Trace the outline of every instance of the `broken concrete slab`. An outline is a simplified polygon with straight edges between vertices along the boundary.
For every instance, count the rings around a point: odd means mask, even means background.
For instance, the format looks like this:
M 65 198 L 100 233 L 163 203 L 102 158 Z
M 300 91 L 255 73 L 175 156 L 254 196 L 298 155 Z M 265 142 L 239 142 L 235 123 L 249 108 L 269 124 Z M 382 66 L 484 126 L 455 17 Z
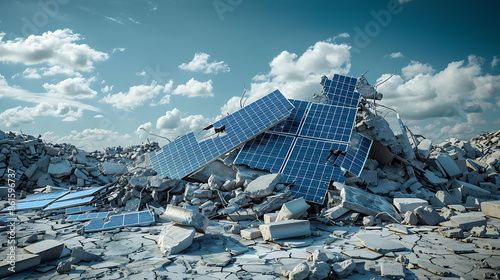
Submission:
M 345 185 L 341 183 L 342 187 L 341 194 L 342 202 L 342 206 L 349 209 L 368 215 L 377 216 L 381 218 L 385 218 L 391 220 L 395 219 L 399 221 L 401 220 L 401 218 L 392 205 L 384 198 L 380 196 L 373 194 L 369 193 L 358 188 Z
M 379 253 L 384 254 L 389 252 L 393 252 L 402 251 L 406 250 L 406 247 L 401 244 L 401 243 L 387 239 L 386 239 L 379 235 L 373 234 L 359 234 L 355 235 L 356 239 L 360 241 L 362 245 L 369 249 Z
M 490 201 L 482 202 L 481 205 L 481 212 L 487 216 L 492 217 L 499 219 L 500 219 L 500 200 L 496 200 L 498 201 Z
M 42 263 L 48 261 L 53 260 L 59 258 L 64 248 L 64 244 L 58 241 L 54 240 L 43 240 L 28 246 L 24 247 L 24 251 L 28 253 L 40 255 Z
M 261 176 L 254 180 L 249 183 L 244 192 L 248 192 L 249 196 L 253 198 L 259 198 L 268 196 L 272 194 L 276 185 L 281 182 L 283 178 L 283 174 L 271 174 L 267 175 Z
M 393 204 L 398 210 L 401 214 L 405 214 L 408 210 L 412 212 L 417 208 L 421 206 L 426 207 L 424 206 L 428 206 L 428 202 L 425 200 L 418 198 L 394 198 L 393 200 Z
M 186 226 L 177 225 L 172 223 L 165 226 L 162 229 L 157 240 L 158 246 L 160 251 L 163 255 L 168 256 L 173 254 L 177 254 L 181 252 L 187 248 L 192 244 L 195 234 L 195 228 Z
M 73 248 L 71 253 L 71 257 L 82 261 L 87 262 L 97 261 L 101 259 L 101 256 L 88 252 L 84 251 L 83 248 L 79 247 L 81 248 L 76 247 L 78 248 Z
M 351 274 L 354 270 L 356 266 L 356 263 L 351 259 L 340 262 L 337 262 L 332 265 L 332 270 L 334 275 L 335 275 L 339 278 L 343 278 Z
M 127 165 L 123 163 L 113 162 L 101 162 L 101 166 L 105 174 L 114 176 L 117 175 L 121 175 L 125 174 L 128 170 L 126 166 Z
M 14 273 L 11 269 L 13 263 L 15 267 L 14 270 L 16 273 L 36 266 L 41 263 L 41 256 L 34 254 L 21 254 L 16 252 L 15 258 L 15 262 L 13 262 L 9 259 L 3 260 L 0 263 L 0 277 L 4 277 L 10 275 Z
M 389 229 L 389 230 L 398 233 L 405 234 L 409 234 L 408 229 L 403 225 L 395 223 L 385 226 Z
M 429 206 L 424 207 L 420 206 L 414 210 L 414 214 L 416 215 L 419 220 L 420 223 L 426 225 L 430 225 L 432 226 L 444 221 L 444 218 L 435 211 L 433 207 Z
M 365 249 L 352 249 L 354 250 L 350 250 L 342 251 L 342 253 L 354 259 L 360 259 L 375 260 L 380 258 L 383 257 L 383 254 L 378 253 L 371 250 Z
M 168 204 L 166 208 L 165 212 L 161 215 L 159 217 L 166 220 L 179 224 L 186 226 L 191 226 L 195 228 L 198 232 L 204 233 L 209 223 L 209 221 L 207 217 L 199 212 Z
M 418 144 L 417 149 L 417 156 L 422 159 L 427 159 L 431 150 L 432 150 L 432 140 L 428 139 L 424 139 Z
M 306 279 L 309 274 L 309 267 L 307 263 L 303 262 L 303 263 L 298 264 L 290 273 L 288 277 L 289 280 L 301 280 Z
M 51 175 L 57 178 L 65 177 L 66 176 L 70 175 L 72 170 L 72 166 L 68 160 L 62 160 L 60 161 L 55 163 L 51 161 L 49 165 L 48 172 Z
M 437 161 L 445 171 L 451 179 L 459 176 L 463 173 L 462 172 L 453 159 L 446 153 L 440 153 L 437 157 Z
M 452 272 L 440 266 L 432 264 L 432 263 L 426 260 L 419 260 L 418 263 L 418 267 L 419 267 L 428 271 L 436 275 L 441 276 L 448 276 L 452 275 Z
M 298 219 L 310 208 L 309 204 L 306 203 L 305 199 L 301 197 L 288 202 L 282 205 L 281 210 L 280 210 L 276 219 L 276 221 L 290 220 L 294 219 Z
M 216 253 L 204 255 L 201 256 L 202 259 L 198 262 L 204 266 L 208 266 L 225 267 L 231 260 L 231 254 L 227 252 L 222 252 L 220 253 Z
M 451 204 L 456 204 L 461 203 L 461 199 L 459 200 L 449 193 L 441 190 L 436 192 L 435 196 L 432 198 L 431 203 L 434 207 L 442 207 L 447 206 Z
M 381 266 L 381 276 L 391 279 L 405 279 L 406 273 L 405 275 L 404 267 L 403 265 L 399 263 L 395 263 L 383 262 Z
M 254 239 L 262 236 L 261 231 L 257 228 L 248 228 L 240 231 L 240 233 L 241 237 L 249 240 L 253 240 Z
M 279 213 L 267 213 L 265 214 L 264 215 L 264 223 L 270 223 L 275 222 L 277 218 Z
M 477 186 L 473 185 L 472 184 L 457 180 L 456 179 L 453 185 L 454 188 L 458 188 L 461 190 L 462 196 L 463 198 L 467 198 L 468 196 L 472 196 L 480 198 L 488 198 L 492 195 L 491 194 L 488 190 L 485 190 Z
M 307 236 L 311 235 L 310 224 L 308 220 L 287 220 L 285 221 L 280 221 L 267 224 L 260 225 L 259 228 L 262 234 L 263 240 L 269 241 L 294 237 Z
M 328 209 L 324 212 L 324 216 L 333 220 L 337 219 L 346 213 L 350 211 L 350 209 L 343 207 L 341 206 L 343 205 L 337 205 L 333 207 Z
M 474 227 L 482 226 L 486 226 L 487 224 L 487 220 L 484 214 L 480 213 L 468 212 L 470 213 L 460 213 L 456 215 L 451 217 L 450 220 L 452 224 L 464 230 L 469 230 L 473 228 Z

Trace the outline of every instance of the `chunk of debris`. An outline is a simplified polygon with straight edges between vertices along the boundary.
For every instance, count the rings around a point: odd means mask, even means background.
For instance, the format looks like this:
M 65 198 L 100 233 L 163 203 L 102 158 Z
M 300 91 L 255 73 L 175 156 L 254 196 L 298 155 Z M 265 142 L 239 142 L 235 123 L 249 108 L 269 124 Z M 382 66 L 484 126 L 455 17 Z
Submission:
M 290 201 L 286 203 L 282 206 L 276 219 L 276 221 L 280 221 L 287 220 L 297 219 L 301 218 L 304 213 L 310 208 L 309 204 L 307 204 L 304 198 L 297 198 L 297 199 Z
M 414 214 L 416 215 L 419 220 L 420 223 L 426 225 L 431 225 L 431 226 L 435 225 L 444 221 L 444 218 L 435 211 L 433 207 L 429 206 L 425 206 L 425 207 L 420 206 L 414 210 Z
M 397 280 L 401 279 L 405 279 L 406 273 L 405 275 L 404 267 L 402 264 L 398 263 L 394 263 L 384 262 L 381 266 L 381 276 L 391 279 L 397 279 Z
M 405 214 L 408 210 L 412 212 L 417 208 L 421 206 L 424 206 L 422 207 L 428 206 L 428 202 L 422 199 L 418 198 L 394 198 L 393 200 L 393 204 L 398 210 L 401 214 Z
M 257 228 L 247 228 L 249 229 L 244 229 L 240 231 L 240 233 L 241 237 L 249 240 L 253 240 L 254 239 L 262 236 L 261 231 Z
M 346 277 L 351 274 L 354 270 L 356 266 L 356 263 L 351 259 L 346 260 L 341 262 L 337 262 L 332 265 L 332 270 L 335 276 L 339 278 L 343 278 Z
M 495 218 L 500 219 L 500 200 L 496 200 L 498 201 L 490 201 L 482 202 L 481 205 L 481 212 L 487 216 Z
M 369 249 L 377 252 L 383 254 L 391 252 L 403 251 L 407 249 L 401 243 L 386 239 L 378 235 L 372 234 L 360 234 L 356 235 L 356 239 L 360 241 L 362 245 Z
M 208 218 L 204 215 L 198 212 L 180 207 L 171 205 L 167 205 L 165 212 L 161 215 L 159 217 L 177 224 L 194 227 L 198 232 L 204 233 L 209 223 Z
M 163 255 L 167 256 L 180 253 L 191 245 L 193 241 L 195 234 L 195 228 L 191 227 L 173 224 L 169 224 L 164 226 L 161 231 L 157 240 L 158 246 L 160 251 Z
M 36 266 L 41 263 L 41 256 L 36 254 L 16 253 L 15 260 L 15 272 L 20 272 Z M 4 277 L 10 275 L 14 273 L 11 269 L 11 262 L 8 258 L 0 262 L 0 277 Z
M 287 220 L 281 221 L 260 225 L 259 228 L 265 241 L 270 241 L 294 237 L 305 237 L 311 235 L 310 224 L 308 220 Z
M 419 267 L 428 271 L 436 275 L 441 276 L 448 276 L 452 275 L 452 272 L 440 266 L 432 264 L 432 263 L 426 260 L 418 260 L 418 267 Z
M 261 176 L 249 183 L 245 190 L 251 198 L 260 198 L 268 196 L 272 194 L 276 185 L 281 182 L 283 178 L 283 174 L 271 174 L 267 175 Z
M 482 226 L 486 226 L 487 222 L 486 217 L 481 213 L 477 213 L 471 212 L 469 213 L 461 213 L 451 217 L 450 219 L 451 223 L 458 227 L 459 227 L 464 230 L 469 230 L 473 228 L 474 227 Z
M 299 264 L 290 272 L 288 279 L 291 280 L 301 280 L 306 279 L 309 274 L 309 267 L 307 263 L 304 262 Z
M 42 263 L 48 261 L 53 260 L 59 258 L 64 248 L 64 244 L 58 241 L 54 240 L 43 240 L 28 246 L 24 247 L 24 250 L 28 253 L 39 255 Z

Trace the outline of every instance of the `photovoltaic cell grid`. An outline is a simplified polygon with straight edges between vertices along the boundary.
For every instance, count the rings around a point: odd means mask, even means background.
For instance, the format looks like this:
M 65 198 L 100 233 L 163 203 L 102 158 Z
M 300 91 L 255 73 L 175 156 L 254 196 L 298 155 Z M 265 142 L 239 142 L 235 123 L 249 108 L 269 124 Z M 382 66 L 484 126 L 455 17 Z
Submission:
M 71 215 L 65 220 L 68 222 L 74 222 L 91 220 L 98 219 L 105 219 L 108 217 L 109 213 L 110 212 L 98 212 L 96 213 L 91 213 L 75 215 Z
M 54 202 L 48 206 L 43 209 L 43 211 L 47 211 L 61 209 L 65 209 L 65 208 L 77 206 L 82 205 L 89 203 L 93 200 L 94 196 L 88 196 L 90 197 L 86 197 L 74 199 L 60 201 L 58 200 Z
M 236 164 L 244 164 L 255 168 L 269 170 L 274 173 L 283 173 L 288 183 L 294 182 L 293 192 L 298 196 L 303 196 L 308 201 L 319 203 L 323 202 L 330 181 L 345 182 L 344 172 L 341 167 L 354 173 L 361 172 L 372 141 L 364 136 L 358 148 L 356 139 L 350 139 L 354 124 L 360 95 L 354 92 L 357 79 L 339 75 L 335 75 L 333 79 L 322 78 L 323 92 L 329 100 L 329 104 L 319 104 L 296 100 L 289 100 L 295 107 L 289 118 L 270 129 L 266 133 L 247 143 L 240 151 L 234 162 Z M 332 151 L 343 151 L 346 155 L 339 155 L 340 160 L 332 156 Z M 355 148 L 348 149 L 348 143 L 352 142 Z M 337 162 L 340 166 L 332 163 Z
M 353 132 L 346 153 L 338 156 L 334 164 L 352 173 L 357 176 L 360 176 L 373 142 L 372 140 L 354 131 Z
M 244 164 L 256 168 L 270 171 L 274 173 L 279 173 L 283 164 L 285 161 L 288 153 L 291 148 L 295 138 L 293 136 L 281 135 L 277 134 L 263 133 L 245 144 L 244 148 L 241 149 L 237 157 L 234 161 L 234 164 Z
M 129 213 L 124 213 L 111 216 L 110 215 L 108 223 L 103 220 L 98 219 L 92 220 L 85 226 L 85 232 L 94 232 L 113 229 L 128 226 L 144 226 L 149 225 L 155 221 L 153 213 L 149 211 L 141 211 L 137 212 Z
M 331 81 L 324 76 L 322 78 L 321 84 L 323 84 L 323 94 L 327 97 L 329 104 L 334 105 L 339 105 L 353 108 L 357 108 L 360 96 L 359 92 L 355 92 L 355 86 L 358 78 L 354 78 L 341 75 L 335 74 Z
M 298 138 L 281 173 L 284 175 L 287 182 L 294 182 L 294 186 L 292 189 L 296 196 L 303 196 L 307 201 L 322 204 L 327 192 L 329 183 L 331 180 L 339 182 L 344 182 L 343 172 L 340 168 L 333 165 L 332 163 L 335 157 L 329 159 L 330 151 L 345 151 L 347 145 L 343 144 L 310 139 Z
M 65 215 L 77 214 L 85 212 L 90 211 L 96 210 L 98 208 L 91 206 L 78 206 L 80 207 L 76 207 L 66 208 L 65 211 Z
M 91 188 L 83 190 L 70 193 L 58 199 L 57 201 L 70 200 L 84 197 L 92 195 L 100 191 L 106 187 L 107 186 L 101 186 L 99 187 Z
M 225 134 L 219 134 L 219 136 L 198 142 L 193 133 L 187 134 L 164 146 L 161 151 L 152 152 L 148 154 L 150 162 L 154 170 L 161 174 L 170 178 L 181 179 L 198 170 L 232 149 L 250 139 L 279 122 L 287 118 L 294 107 L 278 90 L 271 93 L 213 124 L 214 128 L 224 128 Z

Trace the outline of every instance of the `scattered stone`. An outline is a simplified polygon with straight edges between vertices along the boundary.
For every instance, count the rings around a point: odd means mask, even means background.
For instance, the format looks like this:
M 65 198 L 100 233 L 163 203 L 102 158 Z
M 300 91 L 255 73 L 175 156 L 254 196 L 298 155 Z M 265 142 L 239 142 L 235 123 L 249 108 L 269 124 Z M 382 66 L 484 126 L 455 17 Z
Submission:
M 394 241 L 386 239 L 378 235 L 372 234 L 359 234 L 355 235 L 356 239 L 360 241 L 362 245 L 369 249 L 379 253 L 384 254 L 390 252 L 403 251 L 407 249 L 401 243 Z
M 422 207 L 428 206 L 428 202 L 422 199 L 418 198 L 394 198 L 393 200 L 393 204 L 400 213 L 403 214 L 409 211 L 413 212 L 417 207 L 424 206 Z
M 481 213 L 475 213 L 471 212 L 469 213 L 461 213 L 454 216 L 450 218 L 451 223 L 456 226 L 459 227 L 464 230 L 470 230 L 474 227 L 486 226 L 487 222 L 486 217 Z
M 477 227 L 473 227 L 470 232 L 473 237 L 485 237 L 486 233 L 486 226 L 475 226 Z
M 407 225 L 411 225 L 413 226 L 418 224 L 418 217 L 412 212 L 408 211 L 404 214 L 402 223 Z
M 369 227 L 374 225 L 375 219 L 373 216 L 368 216 L 364 217 L 362 222 L 365 227 Z
M 66 273 L 70 271 L 71 271 L 72 267 L 71 266 L 71 262 L 69 260 L 65 260 L 61 262 L 60 262 L 57 267 L 56 269 L 57 273 L 61 274 Z
M 200 264 L 205 266 L 209 266 L 224 267 L 231 261 L 231 254 L 227 252 L 224 252 L 220 253 L 215 253 L 201 256 Z
M 342 253 L 354 259 L 360 259 L 375 260 L 380 258 L 384 256 L 385 255 L 366 249 L 352 249 L 354 250 L 350 250 L 342 251 Z
M 406 274 L 405 274 L 403 265 L 399 263 L 393 263 L 383 262 L 381 266 L 381 276 L 391 279 L 405 279 Z
M 27 243 L 33 243 L 37 241 L 38 241 L 38 234 L 36 233 L 29 235 L 25 241 Z
M 329 275 L 331 270 L 331 266 L 325 262 L 315 262 L 310 265 L 310 273 L 308 279 L 313 280 L 322 280 L 328 278 Z
M 198 212 L 180 207 L 171 205 L 167 205 L 165 212 L 161 215 L 159 217 L 166 220 L 171 221 L 174 223 L 186 226 L 190 226 L 194 227 L 198 231 L 204 233 L 209 223 L 208 218 L 204 215 Z
M 430 225 L 432 226 L 444 221 L 444 218 L 440 215 L 430 206 L 423 207 L 421 206 L 414 210 L 414 214 L 418 217 L 420 223 L 426 225 Z
M 281 210 L 280 210 L 276 219 L 276 221 L 290 220 L 294 219 L 298 219 L 302 217 L 302 216 L 310 207 L 306 202 L 304 198 L 299 198 L 288 202 L 282 205 Z
M 346 277 L 351 274 L 354 270 L 356 266 L 355 262 L 351 259 L 341 262 L 337 262 L 332 265 L 332 270 L 335 275 L 339 278 L 343 278 Z
M 437 157 L 437 161 L 443 168 L 446 172 L 450 178 L 454 178 L 460 176 L 462 173 L 460 169 L 451 157 L 446 153 L 440 153 Z
M 267 224 L 260 225 L 259 228 L 262 234 L 263 239 L 267 241 L 272 241 L 274 240 L 295 237 L 307 236 L 311 235 L 310 224 L 308 220 L 287 220 L 285 221 L 280 221 Z
M 307 263 L 304 262 L 299 264 L 290 272 L 290 273 L 288 277 L 289 280 L 302 280 L 306 278 L 309 274 L 309 265 L 308 267 Z
M 241 230 L 240 235 L 241 233 L 241 237 L 249 240 L 253 240 L 254 239 L 262 236 L 261 231 L 257 228 L 249 228 Z
M 84 251 L 83 248 L 79 247 L 75 247 L 77 248 L 73 248 L 71 255 L 71 257 L 72 257 L 79 260 L 87 262 L 97 261 L 101 259 L 101 256 L 91 253 Z
M 481 205 L 481 212 L 487 216 L 489 216 L 495 218 L 500 219 L 500 200 L 496 200 L 498 201 L 490 201 L 482 202 Z
M 280 183 L 283 178 L 283 174 L 270 174 L 268 175 L 261 176 L 249 183 L 245 190 L 251 198 L 259 198 L 269 196 L 274 191 L 274 187 L 279 183 Z
M 311 261 L 316 262 L 324 262 L 328 261 L 328 259 L 327 255 L 323 252 L 319 250 L 315 250 L 311 256 L 311 258 L 310 256 Z
M 15 257 L 15 272 L 19 272 L 36 266 L 40 264 L 41 262 L 41 258 L 39 255 L 31 254 L 23 254 L 17 253 Z M 3 277 L 14 273 L 12 271 L 8 269 L 11 268 L 11 261 L 8 259 L 0 261 L 0 277 Z
M 460 228 L 447 227 L 443 227 L 438 229 L 438 233 L 444 236 L 449 238 L 462 239 L 465 237 L 464 234 L 463 230 Z
M 39 255 L 42 263 L 48 261 L 53 260 L 59 258 L 64 248 L 64 244 L 58 241 L 54 240 L 43 240 L 28 246 L 24 247 L 24 251 L 33 254 Z
M 441 276 L 448 276 L 452 275 L 452 272 L 440 266 L 432 264 L 432 263 L 426 260 L 418 260 L 418 267 L 419 267 L 428 271 L 436 275 Z
M 407 234 L 409 233 L 407 228 L 404 226 L 400 224 L 390 224 L 386 226 L 389 230 L 399 233 L 403 234 Z
M 160 251 L 163 255 L 168 256 L 173 254 L 177 254 L 181 252 L 187 248 L 192 244 L 195 234 L 195 228 L 173 224 L 169 224 L 163 227 L 157 240 Z
M 279 213 L 266 213 L 268 214 L 264 214 L 264 223 L 270 223 L 275 222 L 277 218 Z

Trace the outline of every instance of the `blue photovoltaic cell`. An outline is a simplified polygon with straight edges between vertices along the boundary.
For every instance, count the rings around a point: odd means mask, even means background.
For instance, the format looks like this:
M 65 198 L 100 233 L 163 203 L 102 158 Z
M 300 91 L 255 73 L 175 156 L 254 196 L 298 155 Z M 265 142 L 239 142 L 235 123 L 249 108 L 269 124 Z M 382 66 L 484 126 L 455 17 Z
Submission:
M 342 170 L 331 163 L 335 160 L 335 155 L 331 155 L 331 151 L 345 151 L 347 148 L 345 144 L 321 141 L 310 139 L 298 138 L 281 173 L 285 176 L 285 180 L 290 183 L 294 181 L 294 186 L 292 190 L 296 196 L 302 196 L 308 201 L 321 204 L 323 203 L 328 187 L 329 183 L 332 178 L 336 180 L 342 180 Z
M 73 199 L 80 198 L 92 195 L 97 192 L 105 188 L 107 186 L 101 186 L 99 187 L 91 188 L 83 190 L 70 193 L 58 199 L 57 201 L 69 200 Z
M 69 191 L 55 191 L 57 192 L 43 193 L 32 195 L 26 198 L 19 201 L 18 202 L 18 203 L 23 202 L 33 201 L 48 200 L 55 200 L 69 193 Z
M 343 154 L 339 155 L 335 162 L 335 165 L 341 167 L 359 177 L 364 166 L 370 150 L 373 141 L 370 139 L 358 133 L 353 131 L 350 143 L 349 143 L 347 151 L 344 156 Z
M 264 133 L 246 143 L 234 161 L 235 164 L 244 164 L 256 168 L 270 171 L 274 173 L 280 172 L 281 168 L 294 141 L 294 137 L 290 136 L 266 133 Z
M 95 213 L 91 213 L 76 215 L 70 215 L 66 220 L 67 222 L 71 222 L 84 221 L 98 219 L 104 219 L 108 217 L 109 213 L 110 212 L 97 212 Z
M 56 201 L 43 209 L 45 211 L 60 209 L 77 206 L 89 203 L 93 200 L 94 196 L 90 196 L 90 197 L 79 198 L 70 200 L 58 201 Z
M 299 136 L 327 140 L 331 140 L 341 142 L 348 142 L 353 128 L 357 110 L 357 108 L 350 108 L 341 106 L 337 106 L 313 103 L 306 116 L 302 127 L 299 133 Z
M 294 107 L 278 90 L 271 93 L 213 124 L 214 128 L 224 128 L 224 133 L 220 133 L 217 137 L 198 142 L 193 133 L 189 133 L 164 146 L 160 151 L 153 152 L 148 154 L 150 162 L 154 170 L 161 174 L 170 178 L 181 179 L 198 170 L 205 166 L 227 152 L 288 117 Z
M 345 106 L 346 107 L 357 108 L 360 96 L 359 93 L 354 91 L 357 80 L 358 79 L 341 75 L 335 74 L 331 81 L 324 76 L 323 75 L 321 83 L 323 84 L 323 94 L 328 98 L 328 104 L 335 105 Z
M 9 220 L 16 218 L 13 216 L 4 216 L 0 218 L 0 221 L 6 222 L 11 221 Z
M 143 226 L 151 224 L 155 221 L 154 215 L 149 211 L 138 211 L 140 212 L 125 213 L 114 215 L 109 217 L 109 221 L 105 222 L 102 220 L 91 220 L 85 227 L 85 232 L 94 232 L 98 231 L 107 230 L 129 226 L 137 226 L 141 225 Z
M 37 210 L 41 209 L 50 204 L 53 200 L 54 199 L 49 199 L 45 200 L 40 200 L 24 201 L 20 201 L 15 204 L 15 208 L 13 211 Z M 10 212 L 10 207 L 7 207 L 0 211 L 0 213 L 2 213 Z
M 299 128 L 306 113 L 308 108 L 311 103 L 307 101 L 288 99 L 293 104 L 294 108 L 291 113 L 289 117 L 275 126 L 268 130 L 271 131 L 278 132 L 295 135 L 298 134 Z
M 65 210 L 65 215 L 77 214 L 85 212 L 90 211 L 96 210 L 98 208 L 91 206 L 81 206 L 77 207 L 67 208 Z

